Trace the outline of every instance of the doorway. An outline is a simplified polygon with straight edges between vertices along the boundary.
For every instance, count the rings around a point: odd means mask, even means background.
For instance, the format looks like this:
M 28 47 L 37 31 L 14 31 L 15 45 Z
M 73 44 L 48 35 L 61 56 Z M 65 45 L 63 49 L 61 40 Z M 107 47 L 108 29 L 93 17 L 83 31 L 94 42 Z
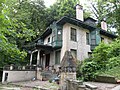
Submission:
M 3 69 L 4 68 L 0 68 L 0 83 L 2 81 Z
M 46 58 L 45 67 L 49 66 L 50 60 L 50 54 L 46 54 Z

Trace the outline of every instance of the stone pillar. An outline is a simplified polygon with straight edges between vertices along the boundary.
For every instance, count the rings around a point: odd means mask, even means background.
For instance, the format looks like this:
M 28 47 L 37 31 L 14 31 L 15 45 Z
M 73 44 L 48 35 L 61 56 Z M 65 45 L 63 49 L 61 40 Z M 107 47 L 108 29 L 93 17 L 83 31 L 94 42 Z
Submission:
M 70 85 L 68 85 L 67 85 L 69 81 L 66 81 L 70 79 L 71 80 L 76 80 L 76 72 L 61 72 L 61 76 L 60 81 L 62 88 L 61 86 L 62 89 L 60 90 L 67 90 L 65 89 L 70 90 L 73 90 L 68 88 L 70 87 L 68 87 Z M 66 87 L 64 86 L 68 86 Z M 70 81 L 70 83 L 71 83 L 71 82 Z
M 37 67 L 37 79 L 42 81 L 42 74 L 41 76 L 42 68 L 41 67 Z
M 37 59 L 37 65 L 41 64 L 40 63 L 40 50 L 38 50 Z
M 32 65 L 32 61 L 33 53 L 31 53 L 30 60 L 30 65 Z

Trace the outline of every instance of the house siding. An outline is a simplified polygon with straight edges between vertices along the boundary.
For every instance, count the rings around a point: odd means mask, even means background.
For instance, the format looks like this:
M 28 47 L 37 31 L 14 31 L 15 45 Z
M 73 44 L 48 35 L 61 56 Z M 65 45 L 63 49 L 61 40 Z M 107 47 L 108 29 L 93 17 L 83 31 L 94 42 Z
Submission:
M 72 25 L 74 24 L 67 23 L 63 25 L 62 36 L 62 48 L 58 50 L 61 50 L 61 53 L 60 56 L 61 54 L 60 59 L 61 62 L 64 55 L 67 50 L 70 51 L 71 49 L 76 50 L 77 50 L 77 58 L 75 59 L 80 60 L 84 60 L 84 59 L 89 57 L 88 53 L 93 51 L 91 51 L 91 46 L 86 43 L 87 42 L 86 37 L 86 33 L 90 33 L 89 30 L 83 28 L 78 26 Z M 50 53 L 50 66 L 54 65 L 55 67 L 56 68 L 60 66 L 60 65 L 55 64 L 55 52 L 57 50 L 55 50 L 51 52 Z M 76 38 L 77 36 L 77 41 L 72 41 L 71 39 L 71 35 L 70 37 L 71 33 L 71 28 L 75 28 L 76 30 L 77 35 Z M 48 39 L 50 36 L 50 43 L 52 42 L 52 33 L 44 39 L 44 45 L 52 45 L 50 44 L 48 44 Z M 104 42 L 107 43 L 113 42 L 112 41 L 112 39 L 106 36 L 102 35 L 100 36 L 104 38 Z M 45 65 L 46 57 L 44 57 L 44 61 L 43 61 L 44 63 L 44 67 Z
M 67 50 L 71 51 L 69 50 L 73 49 L 77 50 L 77 60 L 82 60 L 88 57 L 88 52 L 91 52 L 90 47 L 90 45 L 86 45 L 86 33 L 87 31 L 89 34 L 89 30 L 84 29 L 71 24 L 67 23 L 63 26 L 63 36 L 62 37 L 63 41 L 63 45 L 61 51 L 61 59 L 62 59 L 66 50 Z M 71 41 L 70 37 L 71 27 L 76 29 L 77 31 L 77 41 L 75 42 L 76 41 Z
M 52 34 L 51 34 L 45 38 L 44 41 L 44 45 L 51 45 L 52 39 Z M 50 42 L 48 44 L 48 39 L 50 36 Z
M 100 36 L 103 38 L 104 38 L 104 43 L 108 44 L 112 42 L 113 40 L 113 39 L 103 35 Z

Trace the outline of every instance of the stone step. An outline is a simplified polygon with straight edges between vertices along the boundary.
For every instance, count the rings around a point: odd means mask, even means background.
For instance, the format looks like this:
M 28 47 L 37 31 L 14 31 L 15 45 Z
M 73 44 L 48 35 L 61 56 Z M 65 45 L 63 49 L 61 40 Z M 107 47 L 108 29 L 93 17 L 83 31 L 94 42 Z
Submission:
M 52 80 L 57 77 L 57 74 L 53 74 L 50 70 L 48 71 L 43 71 L 41 74 L 43 79 L 50 80 Z
M 96 90 L 98 87 L 94 85 L 87 83 L 86 82 L 85 86 L 90 89 L 92 90 Z

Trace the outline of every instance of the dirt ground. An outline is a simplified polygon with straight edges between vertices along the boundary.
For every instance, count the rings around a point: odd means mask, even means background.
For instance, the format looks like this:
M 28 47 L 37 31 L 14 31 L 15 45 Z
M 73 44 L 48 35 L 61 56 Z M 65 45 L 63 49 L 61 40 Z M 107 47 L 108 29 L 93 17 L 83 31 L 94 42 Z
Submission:
M 5 84 L 4 85 L 0 84 L 0 90 L 40 90 L 35 88 L 36 87 L 42 87 L 49 88 L 51 90 L 58 90 L 59 87 L 60 86 L 54 83 L 49 83 L 49 81 L 43 81 L 35 80 L 37 81 L 33 81 L 19 82 L 15 83 Z M 84 82 L 84 84 L 87 83 L 92 84 L 98 87 L 98 89 L 96 90 L 114 90 L 113 88 L 120 86 L 120 84 L 114 84 L 106 83 L 92 82 Z M 120 89 L 115 89 L 116 90 L 120 90 Z

